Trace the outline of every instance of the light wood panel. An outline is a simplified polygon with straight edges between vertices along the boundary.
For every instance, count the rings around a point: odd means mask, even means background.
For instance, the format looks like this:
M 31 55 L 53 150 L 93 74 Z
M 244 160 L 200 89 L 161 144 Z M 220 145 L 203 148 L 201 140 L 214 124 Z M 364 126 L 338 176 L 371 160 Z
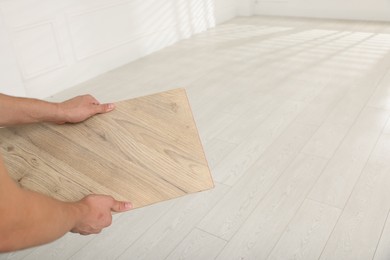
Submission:
M 344 207 L 368 159 L 370 154 L 376 143 L 389 117 L 390 111 L 373 108 L 366 108 L 361 114 L 349 132 L 347 136 L 340 145 L 321 176 L 318 181 L 314 186 L 308 198 L 341 208 Z
M 353 191 L 323 251 L 320 259 L 327 259 L 331 260 L 336 259 L 373 259 L 378 244 L 384 228 L 390 207 L 390 200 L 388 194 L 390 187 L 390 135 L 382 135 L 377 144 L 364 169 L 362 174 Z M 388 244 L 387 249 L 380 254 L 389 254 Z
M 278 179 L 294 160 L 296 156 L 315 131 L 316 127 L 293 123 L 269 148 L 266 153 L 247 170 L 245 174 L 229 191 L 207 215 L 198 226 L 199 228 L 226 240 L 230 240 L 250 215 L 259 203 L 271 189 Z
M 217 259 L 221 260 L 230 259 L 266 259 L 269 255 L 290 221 L 303 203 L 308 192 L 322 171 L 326 164 L 326 160 L 312 156 L 308 156 L 300 154 L 286 172 L 278 179 L 273 188 L 256 207 L 246 221 L 237 232 L 230 240 Z
M 214 259 L 217 255 L 220 250 L 226 245 L 226 241 L 211 235 L 210 234 L 197 229 L 194 229 L 178 246 L 165 260 L 182 260 L 189 259 L 187 260 L 200 259 Z
M 388 245 L 390 244 L 390 228 L 389 213 L 388 213 L 385 226 L 384 227 L 382 231 L 381 237 L 376 249 L 375 254 L 374 260 L 386 260 L 390 259 L 390 249 Z
M 341 210 L 327 205 L 310 200 L 305 200 L 305 201 L 286 229 L 279 241 L 274 248 L 271 254 L 267 259 L 269 260 L 302 259 L 318 259 L 328 238 L 332 231 L 336 223 L 341 212 Z
M 370 84 L 350 87 L 349 91 L 345 95 L 334 107 L 328 109 L 328 113 L 330 113 L 323 124 L 305 148 L 304 150 L 306 153 L 313 154 L 327 158 L 331 158 L 355 122 L 357 117 L 360 115 L 363 105 L 366 103 L 375 87 L 375 84 Z
M 291 101 L 287 101 L 279 108 L 268 116 L 248 137 L 248 138 L 239 145 L 230 153 L 226 157 L 214 170 L 216 180 L 227 185 L 234 185 L 244 174 L 260 157 L 264 152 L 280 135 L 283 131 L 294 119 L 300 111 L 304 108 L 305 104 L 301 102 Z
M 157 259 L 165 259 L 186 237 L 190 233 L 192 229 L 226 193 L 229 187 L 218 183 L 214 189 L 201 193 L 200 196 L 192 194 L 188 196 L 177 199 L 175 205 L 145 232 L 137 241 L 133 243 L 117 258 L 116 258 L 117 254 L 111 254 L 108 259 L 121 259 L 125 260 L 132 259 L 142 260 Z M 209 251 L 215 250 L 218 248 L 210 248 Z
M 244 142 L 247 136 L 251 135 L 256 127 L 269 116 L 272 112 L 276 110 L 279 103 L 277 102 L 276 98 L 269 96 L 255 96 L 256 103 L 253 104 L 250 109 L 244 112 L 234 121 L 229 125 L 219 134 L 218 133 L 218 138 L 224 140 L 228 142 L 239 143 Z
M 144 232 L 146 225 L 149 228 L 157 221 L 163 217 L 166 213 L 170 211 L 175 203 L 175 200 L 169 200 L 146 207 L 138 209 L 139 210 L 128 212 L 128 218 L 125 214 L 115 215 L 121 217 L 115 220 L 115 224 L 110 227 L 102 231 L 101 235 L 95 237 L 93 243 L 89 243 L 71 255 L 67 255 L 66 253 L 62 253 L 55 257 L 55 259 L 76 259 L 114 259 L 130 244 L 134 243 Z M 43 260 L 49 253 L 36 250 L 40 253 L 35 252 L 28 257 Z M 104 253 L 95 249 L 98 248 L 105 248 Z M 61 248 L 57 248 L 59 253 Z
M 113 112 L 94 117 L 82 123 L 62 125 L 40 124 L 0 129 L 1 150 L 12 177 L 24 187 L 67 201 L 73 201 L 91 193 L 112 195 L 116 198 L 131 201 L 136 208 L 191 193 L 209 189 L 214 186 L 184 88 L 169 91 L 117 103 L 116 108 Z

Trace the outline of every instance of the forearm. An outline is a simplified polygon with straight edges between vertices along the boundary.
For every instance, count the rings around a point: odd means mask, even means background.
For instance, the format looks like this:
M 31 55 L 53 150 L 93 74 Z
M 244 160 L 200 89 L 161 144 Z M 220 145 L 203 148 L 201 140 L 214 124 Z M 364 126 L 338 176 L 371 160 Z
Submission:
M 23 191 L 18 206 L 14 212 L 8 212 L 10 217 L 5 217 L 6 222 L 1 231 L 0 240 L 4 238 L 3 248 L 0 245 L 0 250 L 11 251 L 43 244 L 50 242 L 61 237 L 75 226 L 81 214 L 80 209 L 74 204 L 61 202 L 37 193 L 27 191 Z
M 0 156 L 0 251 L 11 251 L 50 242 L 62 236 L 67 232 L 74 228 L 83 216 L 85 207 L 80 202 L 72 203 L 68 203 L 62 202 L 41 194 L 20 188 L 9 176 Z
M 67 203 L 56 200 L 41 194 L 21 189 L 20 193 L 16 197 L 15 202 L 17 206 L 12 208 L 7 212 L 7 216 L 1 216 L 4 222 L 0 228 L 0 251 L 11 251 L 43 244 L 50 242 L 61 237 L 75 227 L 77 222 L 81 217 L 82 212 L 76 203 Z
M 59 109 L 58 104 L 44 101 L 36 99 L 15 97 L 0 94 L 0 126 L 7 126 L 12 125 L 32 123 L 41 122 L 54 122 L 58 117 Z

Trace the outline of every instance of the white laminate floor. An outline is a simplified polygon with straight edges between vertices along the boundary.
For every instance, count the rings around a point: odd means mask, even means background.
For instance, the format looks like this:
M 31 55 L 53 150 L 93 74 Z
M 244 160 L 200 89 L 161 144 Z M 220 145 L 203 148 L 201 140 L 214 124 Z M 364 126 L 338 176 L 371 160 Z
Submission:
M 57 95 L 52 99 L 61 100 L 81 93 L 91 93 L 102 101 L 116 101 L 179 87 L 186 88 L 216 185 L 212 191 L 194 194 L 115 216 L 113 225 L 98 235 L 84 237 L 71 233 L 48 245 L 8 254 L 0 254 L 0 259 L 171 259 L 284 259 L 314 259 L 345 260 L 368 259 L 381 260 L 390 259 L 390 90 L 390 23 L 363 22 L 273 17 L 238 18 L 113 71 Z

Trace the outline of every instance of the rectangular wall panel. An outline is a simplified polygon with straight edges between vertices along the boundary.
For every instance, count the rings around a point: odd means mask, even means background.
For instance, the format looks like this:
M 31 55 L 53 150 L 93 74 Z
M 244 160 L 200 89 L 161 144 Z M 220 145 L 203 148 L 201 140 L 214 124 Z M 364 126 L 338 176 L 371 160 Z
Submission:
M 3 52 L 11 55 L 2 62 L 1 67 L 13 68 L 13 77 L 0 76 L 0 84 L 9 86 L 0 90 L 5 93 L 26 95 L 32 97 L 44 98 L 85 81 L 168 46 L 180 40 L 206 30 L 215 25 L 215 0 L 85 0 L 81 1 L 73 0 L 64 1 L 56 0 L 16 0 L 12 1 L 0 1 L 0 20 L 4 23 L 0 29 L 0 34 L 5 40 Z M 24 91 L 15 91 L 12 86 L 22 86 Z
M 359 0 L 349 1 L 327 0 L 314 0 L 310 1 L 304 0 L 253 0 L 255 14 L 286 16 L 311 17 L 320 18 L 342 19 L 363 20 L 390 21 L 390 1 L 386 0 Z
M 14 29 L 12 32 L 12 39 L 17 56 L 18 61 L 21 68 L 24 79 L 29 79 L 59 68 L 63 66 L 63 59 L 57 39 L 53 21 L 46 21 L 48 22 L 38 23 L 25 27 Z
M 111 5 L 104 6 L 69 15 L 68 18 L 71 38 L 77 59 L 80 60 L 127 43 L 141 37 L 146 36 L 165 29 L 174 25 L 174 18 L 167 2 L 161 2 L 157 4 L 152 0 L 144 1 L 128 1 Z

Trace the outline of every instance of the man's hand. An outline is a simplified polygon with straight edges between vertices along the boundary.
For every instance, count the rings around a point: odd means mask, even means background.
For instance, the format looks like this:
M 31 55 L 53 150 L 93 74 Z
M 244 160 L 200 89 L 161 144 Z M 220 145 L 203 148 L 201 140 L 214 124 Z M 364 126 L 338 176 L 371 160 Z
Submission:
M 55 103 L 36 99 L 15 97 L 5 95 L 0 93 L 0 126 L 7 126 L 43 122 L 51 122 L 59 124 L 68 123 L 76 123 L 81 122 L 96 114 L 110 112 L 115 108 L 114 104 L 100 104 L 93 96 L 89 95 L 78 96 L 76 97 L 61 103 Z
M 82 213 L 80 219 L 75 226 L 70 232 L 76 233 L 80 233 L 82 235 L 96 234 L 100 233 L 102 229 L 111 225 L 112 219 L 111 212 L 123 212 L 132 209 L 132 204 L 128 202 L 121 202 L 116 200 L 110 196 L 100 195 L 89 195 L 77 203 Z
M 100 104 L 98 100 L 96 100 L 93 96 L 89 95 L 82 95 L 84 96 L 79 96 L 58 104 L 58 117 L 56 121 L 54 121 L 58 124 L 69 123 L 78 123 L 83 121 L 97 114 L 104 113 L 112 111 L 115 107 L 115 105 L 110 103 L 108 104 Z

